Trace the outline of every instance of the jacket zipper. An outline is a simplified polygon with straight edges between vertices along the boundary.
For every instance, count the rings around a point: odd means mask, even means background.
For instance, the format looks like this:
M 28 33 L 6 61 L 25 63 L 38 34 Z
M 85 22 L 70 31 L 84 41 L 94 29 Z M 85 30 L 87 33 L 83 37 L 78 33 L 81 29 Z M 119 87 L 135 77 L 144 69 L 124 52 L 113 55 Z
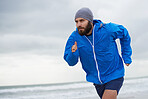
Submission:
M 93 45 L 90 40 L 85 36 L 90 43 L 93 49 L 94 59 L 96 64 L 96 68 L 98 72 L 98 78 L 101 84 L 102 84 L 102 82 L 100 78 L 100 74 L 98 66 L 98 63 L 96 57 L 94 46 L 94 32 L 95 26 L 94 24 L 93 35 Z

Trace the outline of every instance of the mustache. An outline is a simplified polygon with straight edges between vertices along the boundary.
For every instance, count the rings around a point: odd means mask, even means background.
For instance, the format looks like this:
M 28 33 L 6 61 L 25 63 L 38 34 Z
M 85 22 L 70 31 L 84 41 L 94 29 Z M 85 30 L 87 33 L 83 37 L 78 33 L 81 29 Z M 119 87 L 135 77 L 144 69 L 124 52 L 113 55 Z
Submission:
M 78 27 L 78 29 L 86 29 L 83 27 Z

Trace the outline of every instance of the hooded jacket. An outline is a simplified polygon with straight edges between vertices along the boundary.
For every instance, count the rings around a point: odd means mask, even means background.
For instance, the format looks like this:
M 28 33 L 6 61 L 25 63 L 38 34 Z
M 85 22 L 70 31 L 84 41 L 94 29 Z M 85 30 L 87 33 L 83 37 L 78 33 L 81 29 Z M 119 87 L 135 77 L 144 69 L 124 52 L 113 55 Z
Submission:
M 124 61 L 125 64 L 129 64 L 132 62 L 131 58 L 132 50 L 130 44 L 131 40 L 128 32 L 126 28 L 125 28 L 121 25 L 119 25 L 112 23 L 103 24 L 100 20 L 95 20 L 93 21 L 94 27 L 92 33 L 92 41 L 85 36 L 80 36 L 77 29 L 72 33 L 68 39 L 65 49 L 64 58 L 67 63 L 71 66 L 73 66 L 77 64 L 79 60 L 80 60 L 83 69 L 86 73 L 86 79 L 88 82 L 92 82 L 96 84 L 103 84 L 115 79 L 119 78 L 124 76 L 124 68 L 123 61 Z M 119 54 L 118 49 L 116 43 L 116 39 L 120 39 L 121 48 L 121 52 L 122 58 L 121 57 Z M 75 42 L 76 40 L 77 44 L 77 48 L 76 52 L 72 52 L 71 49 Z

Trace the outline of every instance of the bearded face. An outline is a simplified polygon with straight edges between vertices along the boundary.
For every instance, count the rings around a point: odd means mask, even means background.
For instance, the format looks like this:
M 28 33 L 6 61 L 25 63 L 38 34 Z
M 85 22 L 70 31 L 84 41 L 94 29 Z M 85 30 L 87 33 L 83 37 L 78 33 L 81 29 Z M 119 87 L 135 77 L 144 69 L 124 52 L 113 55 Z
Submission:
M 78 29 L 78 31 L 81 36 L 86 35 L 91 31 L 92 27 L 92 25 L 90 21 L 88 21 L 87 25 L 83 27 L 81 26 L 77 27 Z

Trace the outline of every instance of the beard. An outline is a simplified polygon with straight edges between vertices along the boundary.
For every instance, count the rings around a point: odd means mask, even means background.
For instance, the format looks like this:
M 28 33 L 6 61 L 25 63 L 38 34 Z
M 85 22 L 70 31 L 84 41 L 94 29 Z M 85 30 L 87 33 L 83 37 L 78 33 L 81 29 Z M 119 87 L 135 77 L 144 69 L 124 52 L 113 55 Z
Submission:
M 91 22 L 89 21 L 86 27 L 78 27 L 78 31 L 81 36 L 87 35 L 90 31 L 92 28 Z M 85 30 L 80 30 L 80 29 L 84 29 Z

